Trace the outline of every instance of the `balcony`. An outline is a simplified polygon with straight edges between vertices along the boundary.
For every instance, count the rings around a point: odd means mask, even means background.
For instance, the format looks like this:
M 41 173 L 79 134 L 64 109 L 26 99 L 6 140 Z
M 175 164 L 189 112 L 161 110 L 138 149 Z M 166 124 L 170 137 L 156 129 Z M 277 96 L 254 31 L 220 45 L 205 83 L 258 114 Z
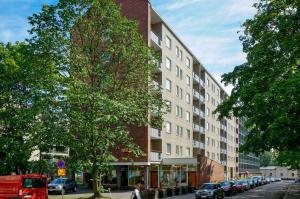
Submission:
M 204 133 L 205 132 L 204 127 L 200 126 L 200 133 Z
M 200 116 L 203 118 L 205 118 L 205 113 L 202 111 L 200 111 Z
M 227 162 L 225 161 L 221 161 L 221 164 L 225 166 L 227 165 Z
M 152 162 L 160 162 L 162 160 L 161 155 L 161 153 L 159 152 L 151 152 L 151 157 L 150 157 Z
M 197 124 L 193 123 L 193 130 L 197 132 L 200 132 L 200 126 Z
M 200 142 L 195 140 L 193 140 L 193 147 L 196 148 L 200 148 Z
M 151 138 L 157 139 L 161 139 L 162 138 L 161 135 L 161 131 L 159 129 L 151 128 Z
M 158 82 L 153 80 L 152 83 L 153 88 L 155 91 L 159 91 L 161 87 L 159 83 Z
M 152 43 L 156 44 L 153 46 L 159 48 L 160 48 L 161 44 L 161 38 L 160 40 L 159 36 L 157 36 L 152 30 L 151 33 L 151 39 Z
M 205 88 L 205 84 L 204 80 L 200 79 L 200 85 L 204 88 Z
M 200 99 L 200 93 L 198 92 L 194 89 L 193 90 L 193 96 L 197 98 L 198 99 Z
M 199 109 L 194 106 L 193 107 L 193 113 L 197 115 L 200 115 L 200 109 Z
M 221 131 L 222 130 L 227 131 L 227 126 L 226 126 L 222 124 L 220 126 Z
M 221 153 L 226 154 L 227 154 L 227 150 L 223 149 L 221 149 Z
M 199 98 L 202 103 L 205 103 L 205 99 L 203 95 L 199 95 Z
M 205 144 L 201 142 L 200 143 L 200 149 L 205 149 Z
M 227 143 L 227 139 L 225 137 L 221 136 L 221 141 Z
M 196 82 L 200 83 L 200 78 L 197 74 L 193 72 L 193 77 Z

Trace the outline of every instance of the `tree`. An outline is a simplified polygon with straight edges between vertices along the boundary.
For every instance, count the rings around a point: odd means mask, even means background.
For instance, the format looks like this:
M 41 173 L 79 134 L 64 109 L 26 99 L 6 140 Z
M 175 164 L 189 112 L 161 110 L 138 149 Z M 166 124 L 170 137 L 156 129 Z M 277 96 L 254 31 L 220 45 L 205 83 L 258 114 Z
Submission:
M 19 173 L 28 171 L 31 164 L 28 162 L 33 151 L 38 150 L 42 152 L 47 150 L 50 145 L 55 143 L 59 143 L 55 136 L 64 129 L 57 118 L 63 118 L 59 116 L 58 106 L 56 102 L 57 91 L 56 87 L 57 79 L 51 69 L 50 65 L 40 62 L 39 55 L 35 54 L 26 42 L 13 44 L 0 44 L 0 83 L 1 87 L 0 92 L 0 126 L 1 130 L 0 134 L 1 162 L 1 174 L 8 174 L 11 172 Z M 39 160 L 41 160 L 41 155 L 39 155 Z M 50 70 L 45 69 L 46 67 Z
M 164 106 L 160 91 L 155 90 L 151 85 L 150 76 L 157 66 L 152 60 L 155 56 L 139 33 L 137 24 L 127 19 L 121 15 L 119 7 L 111 0 L 91 0 L 71 1 L 61 0 L 57 5 L 45 6 L 41 13 L 33 15 L 30 19 L 32 26 L 31 32 L 35 36 L 30 41 L 39 51 L 43 51 L 55 61 L 62 74 L 65 74 L 66 92 L 65 98 L 68 105 L 65 111 L 68 117 L 68 124 L 70 140 L 70 146 L 72 150 L 72 164 L 81 163 L 92 169 L 94 198 L 101 197 L 101 178 L 108 168 L 110 163 L 117 160 L 113 151 L 120 150 L 127 150 L 130 154 L 129 159 L 143 154 L 130 135 L 130 128 L 135 127 L 144 127 L 150 124 L 160 126 L 162 122 L 161 115 L 163 114 Z M 157 112 L 158 120 L 149 120 L 149 112 Z
M 221 117 L 232 114 L 239 117 L 244 116 L 248 118 L 246 125 L 250 131 L 245 144 L 242 148 L 245 151 L 260 153 L 273 149 L 277 151 L 282 163 L 287 162 L 291 165 L 296 167 L 300 167 L 298 160 L 300 159 L 300 104 L 300 73 L 299 69 L 300 63 L 299 35 L 300 7 L 300 1 L 296 0 L 262 0 L 254 5 L 258 11 L 254 18 L 246 21 L 243 25 L 244 29 L 244 33 L 240 38 L 243 44 L 243 50 L 247 55 L 247 62 L 241 65 L 235 67 L 233 71 L 222 76 L 222 80 L 226 85 L 231 83 L 234 87 L 230 95 L 217 109 Z

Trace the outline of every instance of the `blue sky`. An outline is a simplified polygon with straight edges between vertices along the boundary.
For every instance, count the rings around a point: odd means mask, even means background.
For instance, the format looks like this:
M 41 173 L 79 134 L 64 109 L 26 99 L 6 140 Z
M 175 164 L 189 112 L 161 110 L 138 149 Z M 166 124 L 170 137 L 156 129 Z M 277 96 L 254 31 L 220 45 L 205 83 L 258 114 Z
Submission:
M 152 5 L 179 36 L 187 45 L 199 59 L 204 66 L 219 80 L 222 74 L 233 70 L 234 66 L 241 64 L 245 61 L 245 53 L 243 55 L 241 43 L 238 39 L 239 35 L 237 31 L 242 30 L 241 26 L 244 21 L 254 15 L 256 11 L 252 6 L 255 0 L 151 0 Z M 43 4 L 57 3 L 57 0 L 0 0 L 0 42 L 14 42 L 18 40 L 22 40 L 28 36 L 27 31 L 29 28 L 26 18 L 36 12 L 40 11 Z M 230 87 L 225 89 L 229 91 Z

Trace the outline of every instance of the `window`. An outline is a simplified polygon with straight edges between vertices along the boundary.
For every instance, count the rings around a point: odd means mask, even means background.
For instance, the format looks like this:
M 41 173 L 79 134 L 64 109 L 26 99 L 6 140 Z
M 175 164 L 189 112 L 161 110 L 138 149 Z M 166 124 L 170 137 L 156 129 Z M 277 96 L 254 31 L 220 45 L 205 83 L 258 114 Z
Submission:
M 208 136 L 206 139 L 206 145 L 210 145 L 210 138 Z
M 166 154 L 171 154 L 171 145 L 172 144 L 168 143 L 166 145 Z
M 179 125 L 176 125 L 176 135 L 179 136 L 180 134 L 180 129 Z
M 186 101 L 189 105 L 190 103 L 190 96 L 187 92 L 186 94 Z
M 207 152 L 207 157 L 210 158 L 210 154 L 211 153 Z
M 183 108 L 180 108 L 180 116 L 182 119 L 183 115 Z
M 210 127 L 210 125 L 207 121 L 206 123 L 206 130 L 209 131 Z
M 170 134 L 171 134 L 172 126 L 170 122 L 166 122 L 166 132 Z
M 183 76 L 183 72 L 181 68 L 180 70 L 180 80 L 182 80 Z
M 179 66 L 176 66 L 176 76 L 179 77 L 180 73 L 180 71 Z
M 179 57 L 179 48 L 180 47 L 176 46 L 176 56 Z
M 172 42 L 170 38 L 167 36 L 166 37 L 166 47 L 170 49 L 171 49 Z
M 166 68 L 169 70 L 171 70 L 172 65 L 171 67 L 172 63 L 171 65 L 171 60 L 168 58 L 166 58 Z
M 183 55 L 182 57 L 183 53 L 182 50 L 180 50 L 179 55 L 179 56 L 182 61 L 182 59 Z
M 171 92 L 172 86 L 172 82 L 168 79 L 166 79 L 166 89 Z
M 191 135 L 190 130 L 188 128 L 186 131 L 187 134 L 187 138 L 190 139 Z
M 190 67 L 190 60 L 187 56 L 186 61 L 186 65 L 189 69 Z
M 167 110 L 167 112 L 171 113 L 172 111 L 172 105 L 171 101 L 166 100 Z
M 210 85 L 210 82 L 208 78 L 207 79 L 206 84 L 207 82 L 207 87 L 211 86 Z
M 180 116 L 180 108 L 177 104 L 176 106 L 176 110 L 175 113 L 176 111 L 176 116 Z
M 219 96 L 219 89 L 217 89 L 217 96 Z
M 176 96 L 179 96 L 180 94 L 180 89 L 178 85 L 176 87 Z
M 206 115 L 209 116 L 210 114 L 210 109 L 208 107 L 206 110 Z
M 190 122 L 190 112 L 188 110 L 186 113 L 186 121 L 189 122 Z
M 206 101 L 209 102 L 210 100 L 210 96 L 207 92 L 206 97 Z
M 183 154 L 183 148 L 184 147 L 180 146 L 180 156 L 184 155 Z
M 186 75 L 186 83 L 189 87 L 190 85 L 190 76 Z
M 212 132 L 215 133 L 215 126 L 213 125 L 210 127 L 212 128 Z
M 183 99 L 183 92 L 182 88 L 179 89 L 180 93 L 178 94 L 180 94 L 180 98 Z
M 186 149 L 186 153 L 187 157 L 190 157 L 190 148 L 188 146 Z
M 183 135 L 183 127 L 180 127 L 180 137 L 184 136 Z
M 179 155 L 179 145 L 176 145 L 176 155 Z

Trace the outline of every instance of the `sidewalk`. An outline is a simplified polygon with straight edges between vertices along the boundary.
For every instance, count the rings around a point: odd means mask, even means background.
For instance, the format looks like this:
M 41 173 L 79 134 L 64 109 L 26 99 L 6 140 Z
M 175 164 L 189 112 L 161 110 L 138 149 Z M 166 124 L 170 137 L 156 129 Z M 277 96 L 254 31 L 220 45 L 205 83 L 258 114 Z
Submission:
M 286 193 L 283 199 L 300 199 L 300 183 L 294 183 L 290 185 L 287 192 Z

